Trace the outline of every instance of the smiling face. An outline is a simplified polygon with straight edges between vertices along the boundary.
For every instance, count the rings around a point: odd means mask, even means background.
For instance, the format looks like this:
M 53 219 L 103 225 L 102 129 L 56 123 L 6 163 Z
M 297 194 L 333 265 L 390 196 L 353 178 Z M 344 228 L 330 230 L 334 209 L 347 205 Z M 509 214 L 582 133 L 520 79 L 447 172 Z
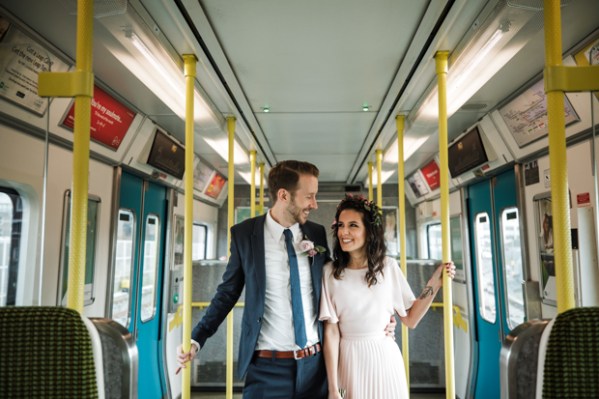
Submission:
M 307 221 L 310 211 L 318 208 L 316 200 L 316 195 L 318 191 L 318 180 L 314 175 L 302 174 L 299 179 L 297 187 L 294 193 L 289 193 L 290 197 L 287 202 L 284 216 L 289 225 L 296 223 L 303 224 Z
M 344 209 L 339 215 L 337 223 L 337 235 L 342 251 L 361 257 L 365 254 L 366 250 L 366 227 L 365 227 L 362 213 L 353 209 Z

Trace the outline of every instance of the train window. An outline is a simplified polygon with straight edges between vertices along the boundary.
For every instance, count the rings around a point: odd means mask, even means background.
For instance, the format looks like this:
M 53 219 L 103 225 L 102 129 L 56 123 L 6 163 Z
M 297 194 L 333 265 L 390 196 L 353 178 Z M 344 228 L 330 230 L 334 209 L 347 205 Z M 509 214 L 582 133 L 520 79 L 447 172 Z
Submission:
M 143 246 L 143 272 L 141 284 L 142 289 L 141 298 L 141 318 L 142 322 L 147 321 L 154 317 L 156 310 L 156 298 L 158 290 L 157 283 L 158 266 L 160 243 L 159 244 L 160 233 L 160 223 L 159 218 L 155 215 L 148 215 L 146 220 L 144 241 Z
M 99 212 L 101 200 L 99 196 L 88 194 L 87 215 L 86 244 L 85 274 L 84 279 L 84 303 L 86 306 L 93 303 L 95 261 L 95 257 L 97 233 L 97 216 Z M 67 190 L 64 195 L 63 214 L 63 221 L 61 263 L 61 279 L 59 279 L 59 286 L 57 302 L 66 307 L 67 301 L 68 275 L 69 262 L 70 240 L 71 227 L 70 225 L 71 209 L 71 190 Z
M 493 258 L 492 251 L 491 232 L 489 214 L 482 213 L 475 216 L 475 239 L 476 261 L 478 284 L 479 309 L 481 316 L 490 323 L 494 323 L 496 319 L 495 286 L 493 272 Z
M 202 224 L 194 224 L 192 234 L 192 261 L 201 260 L 206 259 L 207 235 L 207 226 Z
M 22 201 L 20 196 L 15 190 L 8 188 L 0 187 L 0 306 L 16 305 L 16 295 L 18 272 L 19 254 L 21 230 L 22 210 Z
M 128 328 L 130 321 L 130 309 L 131 293 L 130 288 L 133 266 L 134 253 L 133 252 L 136 227 L 135 215 L 129 210 L 120 209 L 118 217 L 117 236 L 115 267 L 113 286 L 112 319 L 118 322 Z
M 501 239 L 504 267 L 504 278 L 506 289 L 505 295 L 506 295 L 508 326 L 512 329 L 525 321 L 522 264 L 521 239 L 520 235 L 519 216 L 517 208 L 514 207 L 503 210 L 501 217 Z
M 427 229 L 428 255 L 429 259 L 442 259 L 442 229 L 440 223 L 433 224 L 428 224 Z

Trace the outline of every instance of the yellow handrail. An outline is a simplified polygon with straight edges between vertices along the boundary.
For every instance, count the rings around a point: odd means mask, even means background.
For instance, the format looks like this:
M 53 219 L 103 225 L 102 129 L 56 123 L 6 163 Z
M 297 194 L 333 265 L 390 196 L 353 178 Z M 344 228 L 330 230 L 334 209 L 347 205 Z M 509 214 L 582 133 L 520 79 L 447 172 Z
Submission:
M 255 180 L 256 162 L 256 157 L 257 153 L 256 150 L 250 150 L 250 172 L 251 176 L 250 181 L 251 182 L 250 187 L 250 217 L 256 217 L 256 197 L 255 192 L 256 184 Z
M 396 123 L 398 147 L 398 199 L 399 213 L 401 220 L 399 225 L 400 231 L 400 258 L 401 270 L 407 279 L 406 237 L 406 227 L 405 218 L 406 210 L 405 206 L 404 155 L 404 145 L 403 141 L 404 137 L 405 115 L 398 115 L 396 118 Z M 402 323 L 402 352 L 406 374 L 406 379 L 408 386 L 408 391 L 410 386 L 409 347 L 409 334 L 408 327 Z
M 448 136 L 446 92 L 447 79 L 448 51 L 440 51 L 435 54 L 438 85 L 439 129 L 439 152 L 441 173 L 440 178 L 441 214 L 442 259 L 443 263 L 450 261 L 451 253 L 449 208 L 448 155 Z M 455 379 L 453 341 L 453 330 L 451 310 L 452 298 L 452 281 L 444 270 L 443 275 L 443 303 L 450 305 L 444 307 L 444 333 L 445 357 L 446 398 L 455 398 Z
M 560 90 L 551 90 L 546 93 L 549 137 L 549 153 L 551 184 L 551 196 L 553 219 L 554 249 L 557 290 L 557 304 L 558 314 L 575 307 L 570 228 L 570 210 L 568 188 L 564 104 L 564 92 Z M 562 55 L 560 1 L 552 0 L 545 0 L 544 4 L 545 60 L 546 67 L 562 66 Z
M 234 223 L 234 147 L 235 127 L 236 119 L 233 117 L 227 117 L 228 139 L 228 223 L 227 247 L 230 251 L 231 241 L 231 228 Z M 233 399 L 233 354 L 232 350 L 228 350 L 226 356 L 226 399 Z M 234 321 L 233 316 L 233 310 L 227 316 L 227 337 L 226 335 L 227 348 L 233 348 L 233 333 L 232 333 Z M 231 257 L 229 252 L 228 257 Z
M 192 240 L 193 220 L 193 187 L 194 135 L 194 98 L 195 82 L 197 58 L 193 55 L 184 55 L 185 97 L 186 112 L 185 129 L 185 143 L 186 147 L 185 156 L 185 171 L 184 232 L 184 249 L 183 312 L 183 352 L 189 352 L 190 348 L 190 341 L 186 338 L 191 336 L 191 327 L 192 319 L 190 303 L 192 299 L 192 250 L 193 244 Z M 187 399 L 190 397 L 191 381 L 191 371 L 189 367 L 183 368 L 182 385 L 182 398 Z
M 69 253 L 68 270 L 67 301 L 67 307 L 82 313 L 84 305 L 84 285 L 86 261 L 88 188 L 90 141 L 91 101 L 93 94 L 93 83 L 94 79 L 92 71 L 93 39 L 93 0 L 78 0 L 77 7 L 76 69 L 74 72 L 58 73 L 49 72 L 40 73 L 38 81 L 38 95 L 43 96 L 70 97 L 75 96 L 75 105 L 73 151 L 73 172 Z

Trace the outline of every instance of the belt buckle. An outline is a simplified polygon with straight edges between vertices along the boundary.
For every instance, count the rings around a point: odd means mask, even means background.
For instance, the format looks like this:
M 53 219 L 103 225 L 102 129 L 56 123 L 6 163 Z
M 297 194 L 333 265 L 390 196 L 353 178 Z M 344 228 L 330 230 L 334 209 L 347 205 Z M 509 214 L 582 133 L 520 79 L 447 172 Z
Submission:
M 297 354 L 303 352 L 303 349 L 299 349 L 301 350 L 295 351 L 294 349 L 293 354 L 295 360 L 299 360 L 300 359 L 304 357 L 302 356 L 303 357 L 298 357 L 299 355 Z

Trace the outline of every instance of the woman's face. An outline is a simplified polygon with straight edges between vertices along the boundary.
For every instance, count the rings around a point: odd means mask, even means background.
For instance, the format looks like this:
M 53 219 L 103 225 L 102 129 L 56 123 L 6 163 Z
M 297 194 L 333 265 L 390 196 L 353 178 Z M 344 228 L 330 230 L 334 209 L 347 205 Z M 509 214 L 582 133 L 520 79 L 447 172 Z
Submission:
M 366 230 L 361 212 L 351 209 L 346 209 L 341 212 L 338 219 L 337 237 L 339 241 L 341 248 L 344 252 L 359 254 L 365 253 L 366 235 Z

